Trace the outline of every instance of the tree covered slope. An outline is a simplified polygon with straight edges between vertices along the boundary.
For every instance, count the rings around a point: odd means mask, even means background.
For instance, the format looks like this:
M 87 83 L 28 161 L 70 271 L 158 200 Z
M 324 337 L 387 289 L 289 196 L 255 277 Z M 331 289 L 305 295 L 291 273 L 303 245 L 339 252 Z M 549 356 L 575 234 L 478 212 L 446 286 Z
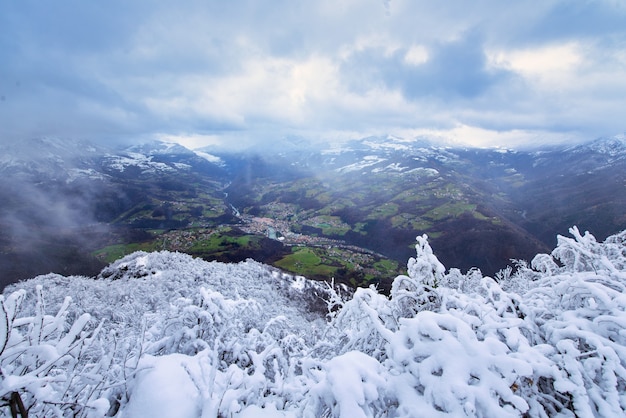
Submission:
M 521 261 L 491 278 L 474 269 L 464 273 L 454 268 L 447 270 L 434 255 L 425 235 L 417 238 L 416 255 L 407 262 L 407 274 L 395 278 L 389 297 L 372 288 L 361 288 L 352 293 L 285 274 L 251 260 L 237 264 L 210 263 L 177 253 L 135 253 L 108 266 L 97 279 L 46 275 L 6 288 L 0 310 L 0 396 L 8 402 L 17 392 L 31 416 L 138 417 L 418 417 L 422 416 L 537 417 L 600 417 L 623 416 L 626 410 L 626 241 L 626 231 L 599 242 L 591 235 L 571 228 L 572 238 L 560 237 L 553 253 L 537 255 L 529 264 Z M 11 416 L 8 405 L 0 410 L 2 416 Z
M 557 234 L 566 234 L 571 224 L 593 232 L 600 240 L 626 228 L 626 137 L 620 135 L 573 146 L 542 147 L 524 150 L 465 148 L 385 136 L 328 144 L 278 141 L 276 147 L 233 152 L 215 149 L 191 150 L 174 143 L 154 142 L 122 148 L 105 148 L 71 140 L 47 138 L 0 148 L 0 287 L 52 271 L 65 275 L 95 276 L 105 265 L 133 252 L 165 250 L 183 252 L 209 261 L 238 262 L 250 258 L 313 279 L 334 279 L 351 287 L 376 285 L 388 291 L 395 276 L 404 273 L 402 266 L 413 253 L 411 243 L 416 235 L 428 234 L 431 246 L 444 264 L 465 270 L 477 265 L 491 277 L 515 258 L 531 259 L 536 253 L 551 251 Z

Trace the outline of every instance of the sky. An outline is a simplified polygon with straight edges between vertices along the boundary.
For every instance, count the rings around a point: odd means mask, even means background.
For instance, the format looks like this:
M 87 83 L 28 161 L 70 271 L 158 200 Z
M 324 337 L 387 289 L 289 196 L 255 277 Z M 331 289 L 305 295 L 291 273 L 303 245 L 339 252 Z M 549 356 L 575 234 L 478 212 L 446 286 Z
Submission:
M 52 1 L 0 0 L 0 142 L 20 141 L 29 137 L 54 136 L 109 142 L 159 139 L 176 141 L 192 148 L 214 144 L 237 147 L 268 144 L 286 136 L 333 142 L 381 134 L 485 146 L 500 146 L 581 141 L 626 131 L 626 3 L 622 0 L 521 0 L 513 2 L 494 0 L 275 0 L 268 2 L 249 0 L 214 1 L 113 0 L 105 1 L 61 0 Z

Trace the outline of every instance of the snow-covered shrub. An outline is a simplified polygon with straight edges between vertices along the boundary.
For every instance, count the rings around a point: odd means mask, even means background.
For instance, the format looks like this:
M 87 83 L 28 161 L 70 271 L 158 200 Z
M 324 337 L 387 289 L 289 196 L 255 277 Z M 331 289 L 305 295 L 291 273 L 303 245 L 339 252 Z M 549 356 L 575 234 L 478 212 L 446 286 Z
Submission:
M 603 271 L 619 275 L 624 279 L 624 274 L 623 270 L 626 257 L 626 231 L 614 236 L 608 238 L 605 243 L 598 243 L 593 235 L 586 231 L 584 235 L 581 235 L 577 227 L 573 227 L 568 231 L 572 234 L 573 238 L 569 238 L 561 236 L 557 236 L 557 246 L 550 255 L 564 265 L 561 271 L 568 272 L 575 272 L 592 271 L 597 273 Z
M 415 247 L 417 255 L 415 258 L 411 257 L 408 261 L 407 266 L 407 276 L 402 275 L 397 277 L 393 282 L 390 294 L 400 317 L 410 317 L 420 310 L 429 309 L 436 309 L 439 303 L 438 296 L 433 290 L 444 280 L 445 268 L 433 253 L 432 249 L 428 243 L 427 235 L 425 234 L 416 238 L 417 243 Z
M 295 368 L 303 369 L 299 362 L 304 357 L 307 345 L 287 317 L 276 317 L 266 322 L 261 314 L 262 307 L 256 300 L 228 299 L 217 292 L 201 288 L 199 298 L 175 300 L 164 321 L 155 321 L 153 326 L 146 330 L 146 353 L 137 366 L 138 371 L 129 384 L 137 388 L 126 409 L 129 416 L 145 412 L 145 398 L 155 389 L 155 381 L 170 387 L 161 368 L 169 369 L 180 384 L 194 394 L 182 393 L 176 402 L 186 402 L 186 408 L 200 416 L 228 416 L 239 413 L 247 405 L 285 405 L 285 386 L 287 377 L 295 375 Z M 181 413 L 179 409 L 174 409 L 171 416 Z M 292 395 L 298 391 L 289 391 Z
M 611 278 L 608 271 L 583 272 L 545 277 L 527 294 L 527 321 L 533 325 L 537 343 L 547 344 L 550 348 L 545 354 L 555 364 L 559 371 L 554 377 L 554 393 L 562 407 L 566 407 L 576 412 L 577 416 L 620 416 L 626 411 L 626 336 L 623 331 L 626 324 L 626 283 Z M 582 269 L 587 267 L 582 264 L 578 264 Z
M 409 260 L 407 275 L 396 278 L 389 298 L 373 288 L 357 289 L 350 299 L 332 285 L 320 286 L 249 261 L 235 265 L 208 263 L 177 253 L 136 253 L 111 265 L 98 280 L 47 275 L 21 284 L 24 290 L 4 293 L 0 323 L 1 396 L 5 399 L 15 391 L 20 392 L 33 414 L 49 416 L 102 416 L 106 413 L 121 417 L 152 416 L 186 418 L 199 417 L 409 417 L 422 416 L 595 417 L 626 416 L 626 231 L 598 243 L 592 235 L 571 229 L 573 238 L 560 237 L 552 254 L 540 254 L 530 263 L 519 261 L 493 278 L 483 276 L 479 269 L 445 271 L 423 236 L 417 238 L 416 257 Z
M 428 243 L 428 239 L 426 234 L 416 237 L 417 244 L 415 245 L 416 251 L 416 258 L 411 257 L 408 261 L 407 266 L 408 276 L 424 285 L 432 288 L 436 287 L 441 282 L 445 272 L 445 268 L 433 253 L 432 249 Z
M 385 395 L 388 390 L 387 372 L 377 360 L 359 351 L 349 351 L 320 364 L 318 369 L 309 371 L 313 376 L 313 381 L 305 399 L 302 403 L 300 413 L 302 417 L 313 418 L 322 416 L 363 418 L 370 417 L 385 417 L 389 411 L 389 398 Z
M 424 416 L 435 416 L 442 412 L 458 416 L 519 416 L 528 410 L 527 402 L 513 391 L 512 386 L 532 375 L 532 367 L 522 359 L 512 355 L 509 347 L 494 336 L 488 335 L 481 339 L 467 322 L 453 315 L 424 311 L 412 318 L 403 318 L 399 329 L 388 346 L 391 352 L 388 366 L 393 372 L 396 390 L 395 395 L 398 399 L 398 416 L 410 416 L 416 405 Z
M 146 350 L 149 354 L 160 355 L 174 353 L 193 355 L 207 348 L 223 351 L 227 348 L 219 346 L 225 341 L 238 338 L 256 326 L 263 325 L 254 320 L 260 317 L 261 309 L 258 303 L 253 300 L 232 300 L 224 298 L 222 294 L 200 287 L 199 294 L 192 298 L 179 298 L 171 302 L 169 311 L 145 314 L 147 322 L 152 324 L 146 331 L 149 344 Z
M 88 417 L 104 416 L 109 408 L 109 401 L 101 395 L 106 395 L 106 387 L 110 383 L 107 378 L 107 359 L 105 353 L 96 341 L 102 329 L 102 324 L 94 325 L 89 314 L 83 314 L 72 323 L 67 321 L 68 307 L 72 298 L 67 297 L 58 312 L 53 316 L 46 313 L 42 287 L 36 287 L 36 306 L 34 312 L 25 313 L 21 308 L 26 292 L 22 290 L 11 293 L 6 298 L 0 295 L 0 398 L 7 400 L 14 392 L 18 393 L 30 415 L 35 416 L 61 417 L 65 416 Z
M 329 355 L 343 354 L 350 351 L 360 351 L 378 359 L 385 358 L 385 348 L 396 327 L 398 317 L 388 299 L 371 287 L 367 289 L 361 288 L 356 290 L 352 299 L 344 304 L 342 309 L 332 321 L 327 331 L 326 340 L 317 344 L 328 345 L 334 349 Z
M 381 375 L 386 380 L 385 406 L 388 416 L 414 416 L 416 410 L 422 411 L 426 417 L 448 414 L 455 416 L 622 416 L 626 410 L 625 349 L 626 302 L 624 272 L 621 268 L 624 240 L 614 237 L 600 244 L 589 234 L 581 235 L 573 228 L 574 239 L 561 238 L 552 256 L 540 255 L 531 263 L 534 269 L 519 261 L 516 272 L 509 271 L 500 276 L 503 285 L 521 290 L 520 294 L 506 291 L 497 283 L 473 268 L 464 277 L 456 268 L 437 277 L 437 286 L 426 285 L 434 276 L 429 272 L 441 271 L 424 241 L 419 239 L 418 250 L 426 258 L 410 262 L 409 275 L 396 278 L 390 300 L 369 289 L 357 291 L 330 326 L 343 330 L 338 336 L 345 353 L 355 349 L 372 356 L 383 367 Z

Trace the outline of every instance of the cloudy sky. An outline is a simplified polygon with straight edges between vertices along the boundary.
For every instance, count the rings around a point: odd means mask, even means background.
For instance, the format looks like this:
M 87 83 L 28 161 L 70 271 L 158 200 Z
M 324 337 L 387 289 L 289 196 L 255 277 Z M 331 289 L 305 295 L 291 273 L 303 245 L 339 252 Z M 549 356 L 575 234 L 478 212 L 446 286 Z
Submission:
M 506 2 L 498 0 L 385 0 L 214 0 L 173 2 L 156 0 L 56 1 L 0 0 L 0 141 L 12 141 L 39 136 L 57 136 L 106 141 L 161 138 L 176 139 L 190 147 L 214 143 L 243 144 L 291 136 L 331 140 L 388 134 L 406 138 L 428 137 L 482 145 L 508 146 L 528 142 L 576 141 L 626 131 L 626 3 L 622 0 L 541 0 Z

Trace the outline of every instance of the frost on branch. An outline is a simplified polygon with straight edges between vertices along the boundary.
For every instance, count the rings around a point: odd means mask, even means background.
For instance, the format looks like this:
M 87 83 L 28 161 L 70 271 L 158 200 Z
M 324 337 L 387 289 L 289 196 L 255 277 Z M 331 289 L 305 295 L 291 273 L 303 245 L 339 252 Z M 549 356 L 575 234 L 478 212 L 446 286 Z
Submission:
M 577 272 L 590 271 L 597 272 L 604 271 L 612 275 L 619 275 L 623 280 L 624 274 L 626 249 L 625 238 L 625 231 L 620 234 L 607 238 L 606 242 L 601 244 L 597 242 L 594 236 L 587 232 L 582 236 L 577 227 L 573 227 L 568 231 L 573 235 L 574 239 L 561 236 L 557 237 L 558 243 L 551 255 L 563 265 L 563 271 L 570 272 Z
M 410 258 L 407 264 L 408 276 L 412 279 L 425 286 L 433 288 L 437 286 L 441 281 L 445 273 L 445 268 L 433 253 L 433 251 L 428 242 L 427 235 L 425 234 L 416 238 L 417 242 L 416 247 L 416 258 Z
M 500 275 L 501 284 L 473 269 L 463 276 L 456 268 L 444 275 L 422 240 L 417 252 L 425 257 L 410 262 L 409 275 L 396 278 L 390 301 L 370 291 L 358 290 L 352 301 L 346 302 L 334 325 L 343 330 L 342 341 L 348 349 L 357 349 L 377 359 L 382 366 L 387 385 L 385 406 L 388 416 L 410 416 L 417 406 L 429 416 L 448 414 L 455 416 L 575 416 L 582 417 L 623 416 L 626 409 L 626 339 L 623 330 L 626 325 L 626 283 L 624 272 L 626 249 L 624 232 L 599 243 L 589 234 L 581 235 L 573 228 L 573 239 L 560 238 L 553 255 L 539 255 L 533 260 L 532 268 L 520 261 L 514 274 L 511 269 Z M 510 293 L 505 290 L 512 282 L 522 293 Z
M 428 243 L 427 235 L 425 234 L 416 238 L 417 242 L 416 247 L 416 257 L 408 259 L 407 268 L 408 276 L 399 276 L 393 281 L 391 292 L 391 297 L 395 302 L 401 316 L 410 316 L 422 309 L 432 309 L 436 307 L 439 302 L 436 293 L 432 291 L 442 282 L 445 272 L 445 268 L 433 253 L 432 249 Z
M 446 272 L 423 236 L 417 239 L 416 256 L 408 262 L 408 275 L 396 277 L 390 298 L 372 288 L 356 290 L 350 299 L 330 289 L 292 278 L 251 261 L 234 265 L 206 263 L 178 253 L 137 253 L 115 263 L 100 280 L 51 275 L 20 284 L 25 290 L 4 293 L 0 318 L 0 337 L 3 397 L 15 389 L 23 394 L 30 408 L 47 416 L 102 416 L 106 413 L 113 416 L 240 417 L 414 417 L 419 410 L 423 416 L 582 417 L 626 416 L 626 231 L 601 241 L 572 229 L 572 238 L 559 237 L 558 246 L 551 254 L 539 254 L 530 264 L 520 260 L 491 279 L 475 268 L 465 273 L 453 268 Z M 306 312 L 321 296 L 332 309 L 328 312 Z M 300 299 L 299 289 L 307 289 L 307 296 Z
M 89 314 L 83 314 L 70 324 L 66 318 L 71 299 L 67 297 L 55 316 L 46 314 L 42 287 L 38 286 L 36 290 L 36 303 L 34 312 L 27 313 L 22 310 L 22 302 L 26 294 L 23 290 L 16 291 L 5 298 L 1 296 L 0 325 L 0 397 L 6 401 L 15 391 L 19 394 L 31 416 L 103 416 L 109 410 L 109 401 L 102 394 L 102 386 L 107 380 L 104 373 L 105 359 L 95 343 L 102 326 L 93 326 Z

